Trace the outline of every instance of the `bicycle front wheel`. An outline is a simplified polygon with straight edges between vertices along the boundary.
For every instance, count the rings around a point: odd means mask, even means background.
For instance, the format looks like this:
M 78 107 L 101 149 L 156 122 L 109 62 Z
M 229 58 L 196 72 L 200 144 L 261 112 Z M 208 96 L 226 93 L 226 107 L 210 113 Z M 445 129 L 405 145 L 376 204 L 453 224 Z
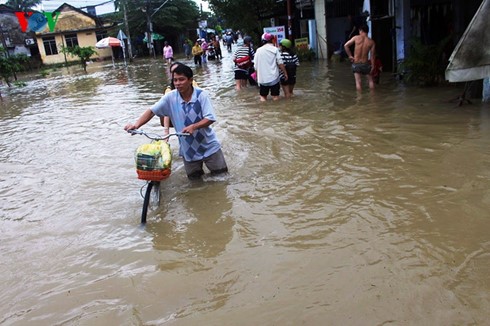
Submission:
M 156 208 L 159 206 L 160 202 L 160 182 L 155 181 L 151 181 L 147 184 L 147 188 L 145 193 L 142 211 L 141 222 L 142 224 L 146 224 L 148 209 L 151 205 L 151 207 Z

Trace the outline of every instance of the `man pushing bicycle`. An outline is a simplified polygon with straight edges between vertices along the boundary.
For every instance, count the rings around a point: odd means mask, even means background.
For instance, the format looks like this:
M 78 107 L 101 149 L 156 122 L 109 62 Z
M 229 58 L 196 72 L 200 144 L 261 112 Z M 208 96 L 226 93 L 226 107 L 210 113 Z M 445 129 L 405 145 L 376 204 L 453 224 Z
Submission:
M 180 146 L 179 155 L 183 157 L 185 170 L 189 179 L 200 179 L 204 173 L 203 162 L 213 175 L 228 173 L 228 168 L 221 149 L 221 145 L 214 131 L 210 126 L 216 119 L 213 106 L 207 92 L 192 86 L 193 74 L 191 67 L 181 64 L 173 71 L 173 81 L 176 89 L 165 95 L 149 109 L 144 112 L 134 124 L 127 124 L 123 129 L 127 131 L 140 128 L 156 115 L 160 117 L 169 116 L 176 131 L 182 133 L 190 133 L 188 137 L 179 137 Z

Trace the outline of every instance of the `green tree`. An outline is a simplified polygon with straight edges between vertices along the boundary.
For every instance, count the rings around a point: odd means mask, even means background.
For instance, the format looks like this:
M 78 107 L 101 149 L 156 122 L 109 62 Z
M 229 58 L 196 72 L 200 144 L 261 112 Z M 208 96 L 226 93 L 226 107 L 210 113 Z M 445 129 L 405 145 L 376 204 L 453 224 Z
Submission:
M 127 19 L 130 32 L 132 37 L 135 38 L 146 33 L 148 29 L 147 24 L 149 17 L 153 26 L 153 32 L 164 35 L 166 40 L 178 40 L 183 34 L 187 36 L 188 31 L 192 30 L 196 30 L 199 16 L 199 10 L 195 1 L 191 0 L 147 0 L 115 0 L 115 7 L 119 10 L 116 14 L 117 18 L 123 20 L 122 6 L 125 5 L 127 14 Z
M 18 11 L 21 11 L 26 12 L 39 5 L 42 3 L 42 0 L 7 0 L 6 5 Z
M 435 86 L 444 80 L 444 72 L 447 65 L 447 57 L 445 57 L 444 52 L 448 43 L 451 39 L 453 35 L 450 35 L 441 40 L 436 44 L 426 45 L 418 38 L 414 38 L 409 41 L 411 46 L 407 57 L 400 64 L 398 68 L 403 77 L 407 82 L 423 86 Z
M 62 53 L 68 54 L 74 57 L 78 57 L 80 59 L 80 63 L 85 72 L 86 72 L 87 63 L 93 55 L 97 53 L 97 52 L 94 47 L 91 46 L 85 47 L 76 46 L 72 47 L 65 47 L 63 46 L 61 50 Z
M 0 48 L 0 76 L 10 88 L 11 86 L 11 77 L 15 78 L 17 81 L 16 73 L 22 71 L 25 63 L 30 59 L 24 54 L 6 56 L 6 51 L 4 48 Z
M 285 10 L 285 4 L 277 2 L 277 0 L 209 0 L 210 9 L 219 17 L 224 21 L 223 26 L 227 28 L 238 29 L 249 34 L 261 35 L 262 26 L 261 25 L 261 21 L 271 13 Z

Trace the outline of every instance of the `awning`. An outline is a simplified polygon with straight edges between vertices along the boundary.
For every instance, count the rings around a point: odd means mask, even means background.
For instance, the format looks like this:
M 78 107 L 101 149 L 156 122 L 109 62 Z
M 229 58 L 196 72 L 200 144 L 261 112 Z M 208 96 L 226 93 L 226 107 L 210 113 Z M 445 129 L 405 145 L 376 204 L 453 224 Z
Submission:
M 464 33 L 455 48 L 449 60 L 449 64 L 446 69 L 445 76 L 449 82 L 463 82 L 482 79 L 490 77 L 490 0 L 484 0 Z
M 163 38 L 165 37 L 157 33 L 152 33 L 152 36 L 151 34 L 152 41 L 157 41 L 165 39 Z M 147 36 L 145 35 L 144 39 L 143 37 L 143 42 L 148 42 Z

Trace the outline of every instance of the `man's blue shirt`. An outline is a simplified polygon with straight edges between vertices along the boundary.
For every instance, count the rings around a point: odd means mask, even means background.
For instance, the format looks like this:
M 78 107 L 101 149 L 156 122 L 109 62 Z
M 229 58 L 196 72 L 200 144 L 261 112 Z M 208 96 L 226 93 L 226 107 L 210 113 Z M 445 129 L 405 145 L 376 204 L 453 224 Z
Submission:
M 164 96 L 156 103 L 151 108 L 152 112 L 159 117 L 169 116 L 176 131 L 181 133 L 184 127 L 200 121 L 205 118 L 211 121 L 216 121 L 213 107 L 207 93 L 199 88 L 194 87 L 192 97 L 190 101 L 186 103 L 182 98 L 177 90 L 174 90 Z M 221 147 L 216 135 L 211 127 L 207 127 L 196 130 L 192 135 L 184 137 L 179 137 L 180 149 L 179 153 L 187 162 L 202 160 L 217 152 Z

